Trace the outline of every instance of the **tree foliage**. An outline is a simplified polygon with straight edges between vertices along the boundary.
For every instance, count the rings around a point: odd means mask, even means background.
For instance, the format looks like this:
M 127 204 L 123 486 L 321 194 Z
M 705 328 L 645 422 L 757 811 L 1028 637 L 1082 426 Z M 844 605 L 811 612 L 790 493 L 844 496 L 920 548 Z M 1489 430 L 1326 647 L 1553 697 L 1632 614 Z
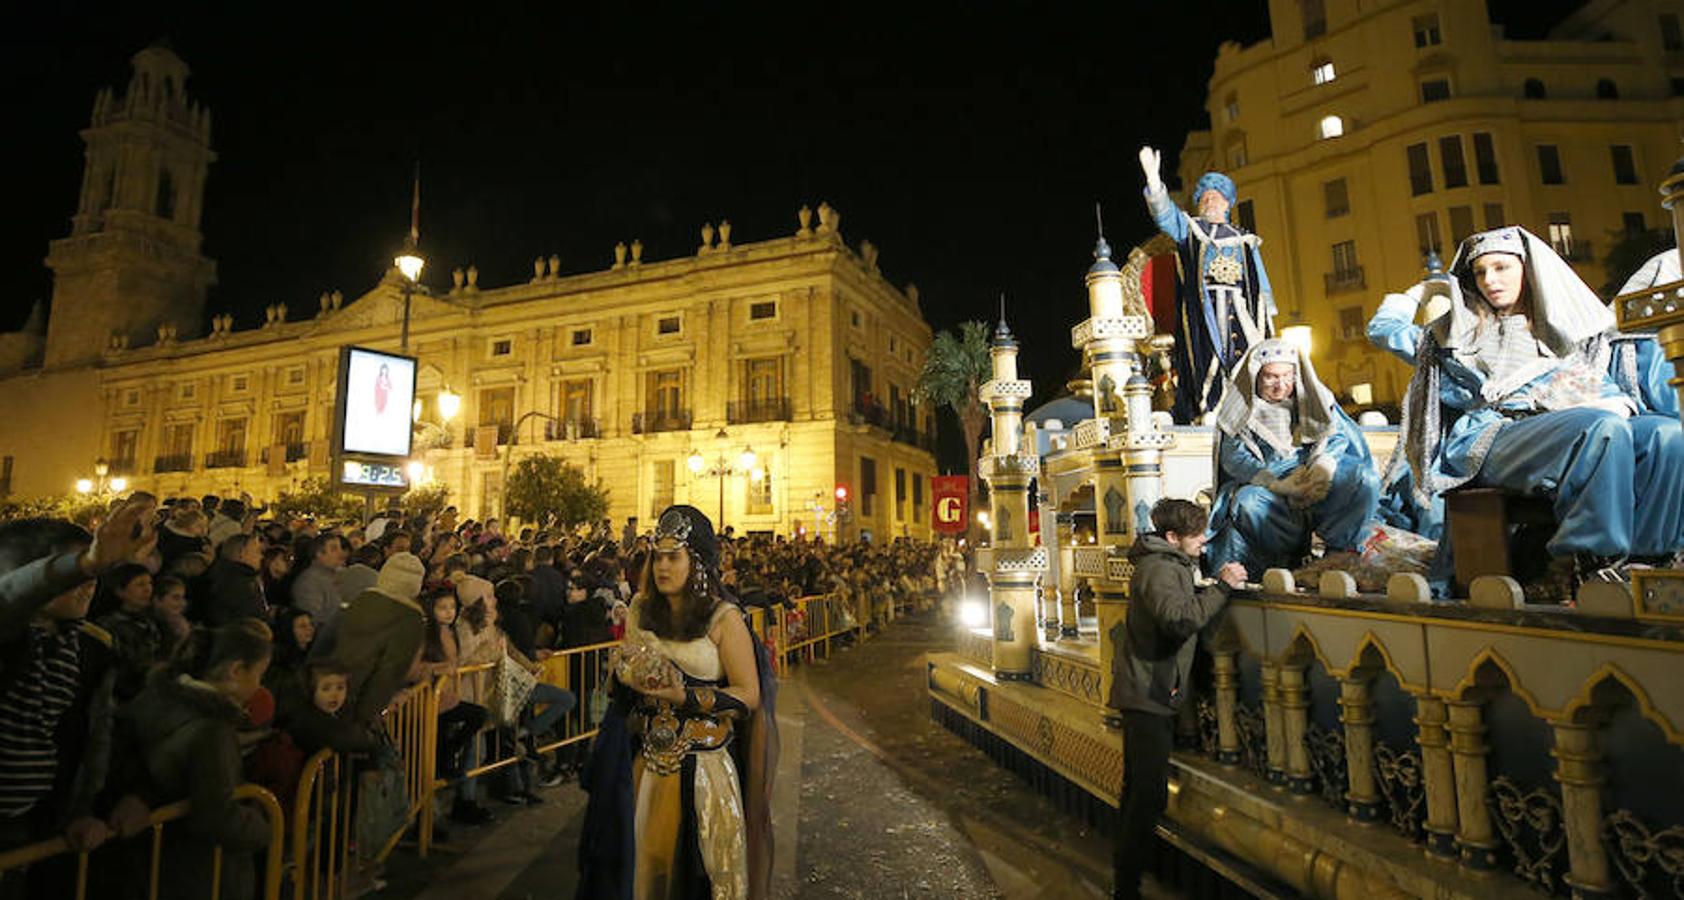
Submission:
M 84 527 L 91 527 L 107 508 L 107 504 L 99 498 L 73 493 L 36 497 L 8 497 L 0 500 L 0 521 L 27 518 L 58 518 L 68 520 Z
M 966 447 L 970 489 L 974 496 L 978 489 L 977 466 L 982 431 L 986 421 L 986 410 L 978 396 L 978 388 L 992 377 L 989 328 L 985 323 L 973 320 L 961 323 L 955 331 L 943 331 L 935 335 L 915 392 L 920 401 L 949 408 L 957 415 Z
M 364 504 L 360 498 L 338 491 L 327 478 L 313 477 L 302 480 L 294 490 L 283 490 L 271 507 L 276 519 L 283 522 L 296 516 L 306 516 L 329 521 L 358 520 L 361 516 Z
M 406 517 L 421 516 L 429 516 L 439 513 L 447 506 L 449 498 L 449 488 L 441 481 L 434 481 L 424 485 L 414 486 L 401 497 L 401 506 Z
M 609 492 L 599 483 L 587 483 L 583 470 L 554 455 L 536 453 L 524 456 L 516 462 L 505 487 L 506 512 L 524 521 L 544 526 L 553 521 L 566 529 L 600 520 L 607 515 Z

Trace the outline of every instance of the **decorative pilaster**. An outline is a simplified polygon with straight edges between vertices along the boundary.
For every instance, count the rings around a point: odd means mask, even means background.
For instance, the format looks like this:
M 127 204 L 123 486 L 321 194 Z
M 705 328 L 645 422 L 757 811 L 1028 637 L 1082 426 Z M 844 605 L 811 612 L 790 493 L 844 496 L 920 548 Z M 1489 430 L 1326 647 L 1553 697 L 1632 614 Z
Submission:
M 1308 713 L 1310 705 L 1306 665 L 1288 660 L 1280 664 L 1278 670 L 1278 704 L 1282 711 L 1286 777 L 1289 789 L 1293 794 L 1306 795 L 1316 792 L 1317 784 L 1310 760 L 1306 739 L 1308 731 Z
M 1039 473 L 1039 459 L 1032 446 L 1027 453 L 1020 450 L 1023 404 L 1031 392 L 1030 382 L 1018 379 L 1016 360 L 1018 345 L 1002 315 L 991 346 L 993 378 L 979 388 L 979 398 L 989 405 L 992 416 L 992 454 L 979 460 L 979 475 L 989 483 L 992 520 L 990 591 L 994 625 L 992 652 L 994 674 L 1001 680 L 1030 680 L 1032 673 L 1032 652 L 1038 642 L 1037 619 L 1038 582 L 1046 567 L 1046 552 L 1032 546 L 1029 530 L 1029 482 Z
M 1261 702 L 1263 707 L 1267 768 L 1267 780 L 1272 784 L 1279 786 L 1286 784 L 1285 720 L 1281 700 L 1281 667 L 1279 663 L 1264 661 L 1260 668 L 1261 690 Z
M 1496 867 L 1498 842 L 1495 837 L 1487 803 L 1488 781 L 1485 735 L 1482 704 L 1476 701 L 1455 700 L 1447 702 L 1450 749 L 1453 759 L 1458 818 L 1456 841 L 1462 862 L 1473 869 L 1488 870 Z
M 1061 638 L 1073 638 L 1079 635 L 1078 613 L 1075 594 L 1074 550 L 1075 546 L 1074 523 L 1074 513 L 1060 512 L 1056 514 L 1057 584 L 1059 611 L 1059 634 Z
M 1372 678 L 1354 670 L 1350 676 L 1341 681 L 1340 711 L 1344 732 L 1348 784 L 1346 798 L 1348 813 L 1359 822 L 1373 822 L 1379 817 L 1381 799 L 1374 778 L 1374 719 L 1371 696 Z
M 1239 694 L 1238 655 L 1235 649 L 1213 649 L 1213 678 L 1218 730 L 1218 761 L 1225 765 L 1236 765 L 1240 763 L 1242 755 L 1236 716 Z
M 1417 742 L 1422 752 L 1423 785 L 1426 805 L 1425 840 L 1429 853 L 1440 858 L 1452 859 L 1456 858 L 1457 798 L 1445 702 L 1441 699 L 1425 695 L 1417 697 L 1417 714 L 1414 720 L 1418 730 Z
M 1552 754 L 1557 761 L 1556 779 L 1561 786 L 1563 819 L 1570 869 L 1564 880 L 1573 888 L 1575 897 L 1612 897 L 1617 890 L 1610 877 L 1609 862 L 1600 834 L 1603 817 L 1601 791 L 1604 783 L 1603 760 L 1595 724 L 1555 723 L 1555 745 Z

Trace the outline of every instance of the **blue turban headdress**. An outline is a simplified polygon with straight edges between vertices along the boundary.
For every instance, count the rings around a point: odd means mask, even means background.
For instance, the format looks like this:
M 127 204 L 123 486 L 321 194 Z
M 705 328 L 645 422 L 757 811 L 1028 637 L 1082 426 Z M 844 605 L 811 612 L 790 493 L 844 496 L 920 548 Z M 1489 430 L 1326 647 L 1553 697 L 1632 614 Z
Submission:
M 1193 202 L 1197 204 L 1199 198 L 1208 190 L 1215 190 L 1225 198 L 1231 206 L 1237 201 L 1237 190 L 1235 184 L 1231 178 L 1219 172 L 1207 172 L 1199 178 L 1195 185 L 1192 197 Z

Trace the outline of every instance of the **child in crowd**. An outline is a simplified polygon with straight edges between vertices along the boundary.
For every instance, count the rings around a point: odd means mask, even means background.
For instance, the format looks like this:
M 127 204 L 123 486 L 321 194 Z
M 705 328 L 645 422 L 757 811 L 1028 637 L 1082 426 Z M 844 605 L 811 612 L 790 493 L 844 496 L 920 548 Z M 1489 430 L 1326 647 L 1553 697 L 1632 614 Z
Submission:
M 119 714 L 120 745 L 132 750 L 115 758 L 129 766 L 129 784 L 140 785 L 142 796 L 155 806 L 187 797 L 192 811 L 165 842 L 159 875 L 161 896 L 172 899 L 204 896 L 217 868 L 214 852 L 220 847 L 220 896 L 229 900 L 249 900 L 257 895 L 256 851 L 268 845 L 271 832 L 263 814 L 254 806 L 235 801 L 234 791 L 244 778 L 237 730 L 246 721 L 245 704 L 258 692 L 272 653 L 270 630 L 260 622 L 243 618 L 216 629 L 194 628 L 167 666 L 158 670 L 136 700 Z

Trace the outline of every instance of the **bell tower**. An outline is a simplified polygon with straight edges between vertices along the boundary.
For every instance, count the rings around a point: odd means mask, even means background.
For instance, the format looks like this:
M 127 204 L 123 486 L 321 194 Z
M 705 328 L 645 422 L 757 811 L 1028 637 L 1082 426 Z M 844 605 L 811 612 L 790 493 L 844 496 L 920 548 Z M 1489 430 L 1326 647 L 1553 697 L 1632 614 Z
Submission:
M 97 360 L 115 335 L 138 347 L 154 342 L 159 325 L 175 325 L 181 338 L 198 334 L 208 287 L 215 283 L 215 263 L 202 255 L 200 223 L 207 170 L 215 156 L 210 147 L 210 113 L 185 92 L 189 68 L 166 44 L 154 44 L 132 56 L 132 74 L 120 97 L 109 87 L 96 93 L 89 127 L 80 132 L 85 144 L 85 170 L 70 236 L 51 242 L 45 262 L 55 273 L 44 360 L 46 367 L 59 367 Z

